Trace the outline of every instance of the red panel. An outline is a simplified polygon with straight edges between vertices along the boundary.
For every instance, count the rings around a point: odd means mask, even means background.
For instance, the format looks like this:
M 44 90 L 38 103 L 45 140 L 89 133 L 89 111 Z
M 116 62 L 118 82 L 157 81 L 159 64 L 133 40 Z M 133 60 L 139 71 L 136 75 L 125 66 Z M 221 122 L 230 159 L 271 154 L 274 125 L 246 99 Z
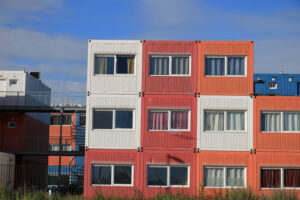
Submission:
M 195 41 L 144 41 L 143 46 L 143 80 L 142 87 L 143 91 L 147 94 L 157 94 L 161 93 L 176 94 L 193 94 L 196 92 L 197 80 L 197 45 Z M 149 55 L 156 54 L 170 55 L 175 54 L 186 54 L 191 55 L 191 76 L 186 77 L 182 76 L 149 76 Z
M 300 164 L 300 155 L 299 153 L 289 152 L 257 152 L 256 155 L 256 164 L 255 169 L 256 173 L 255 178 L 256 176 L 255 188 L 260 192 L 258 193 L 270 195 L 274 190 L 266 189 L 261 189 L 260 184 L 261 186 L 260 179 L 260 171 L 262 167 L 269 167 L 273 168 L 277 167 L 290 168 L 299 168 Z M 294 190 L 299 198 L 300 198 L 300 190 Z M 288 191 L 292 191 L 290 190 L 285 190 Z
M 140 180 L 141 176 L 140 169 L 140 159 L 141 153 L 136 150 L 110 150 L 88 149 L 85 154 L 85 165 L 84 188 L 84 197 L 93 197 L 101 194 L 105 196 L 117 196 L 125 198 L 136 197 L 139 190 Z M 134 164 L 134 186 L 92 186 L 91 181 L 91 164 Z
M 170 192 L 175 194 L 181 192 L 185 194 L 190 196 L 195 195 L 196 181 L 196 175 L 195 177 L 196 169 L 196 154 L 192 151 L 143 151 L 143 157 L 141 167 L 142 182 L 141 183 L 142 185 L 144 198 L 150 198 L 155 196 L 159 194 L 163 194 L 167 192 Z M 189 187 L 184 188 L 180 187 L 179 188 L 173 187 L 147 187 L 147 165 L 189 165 L 190 170 L 190 174 L 189 179 L 190 177 Z
M 196 146 L 196 136 L 197 123 L 196 119 L 197 115 L 197 100 L 194 96 L 190 95 L 153 95 L 145 95 L 142 99 L 142 129 L 141 144 L 144 149 L 174 149 L 172 150 L 188 149 L 193 150 Z M 148 131 L 148 109 L 185 109 L 190 110 L 190 131 Z
M 199 66 L 198 86 L 198 92 L 202 95 L 248 95 L 253 94 L 253 43 L 249 41 L 250 42 L 234 41 L 200 41 L 198 48 L 198 56 L 199 54 L 198 62 Z M 247 56 L 247 77 L 205 77 L 205 56 L 207 55 L 224 55 L 236 55 Z
M 202 185 L 203 187 L 203 168 L 206 166 L 218 166 L 222 167 L 233 166 L 237 167 L 240 166 L 246 167 L 246 172 L 247 176 L 246 185 L 253 185 L 255 180 L 253 168 L 255 160 L 254 155 L 249 152 L 232 152 L 226 151 L 228 152 L 216 151 L 200 151 L 197 155 L 197 193 L 199 193 L 201 188 Z M 217 192 L 215 191 L 220 191 L 220 189 L 214 188 L 205 188 L 205 194 L 208 195 L 213 195 Z M 223 192 L 226 190 L 222 188 Z
M 269 96 L 257 96 L 254 100 L 254 148 L 257 151 L 300 151 L 300 133 L 290 133 L 286 132 L 282 133 L 262 133 L 260 125 L 261 115 L 261 111 L 300 111 L 300 98 L 298 97 Z

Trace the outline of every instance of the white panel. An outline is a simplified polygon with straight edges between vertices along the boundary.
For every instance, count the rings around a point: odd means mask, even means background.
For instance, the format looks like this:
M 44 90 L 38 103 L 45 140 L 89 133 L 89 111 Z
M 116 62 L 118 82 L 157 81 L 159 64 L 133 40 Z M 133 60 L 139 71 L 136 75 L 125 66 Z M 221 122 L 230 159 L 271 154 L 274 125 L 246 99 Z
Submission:
M 141 114 L 141 98 L 137 95 L 93 95 L 88 97 L 87 117 L 86 132 L 86 146 L 89 148 L 94 148 L 117 149 L 136 149 L 140 146 Z M 99 129 L 93 130 L 93 109 L 126 109 L 126 108 L 134 110 L 133 123 L 133 130 L 101 130 Z
M 197 147 L 201 150 L 211 150 L 244 151 L 248 151 L 253 148 L 253 99 L 248 96 L 199 96 L 197 104 Z M 241 110 L 246 111 L 245 118 L 245 127 L 246 131 L 236 132 L 228 132 L 230 131 L 222 132 L 204 132 L 204 110 Z
M 10 164 L 14 165 L 15 163 L 15 156 L 12 154 L 11 154 L 0 152 L 0 165 L 10 165 L 8 164 L 12 165 Z
M 138 94 L 138 92 L 141 92 L 142 76 L 142 41 L 125 41 L 123 40 L 119 41 L 103 40 L 92 40 L 89 42 L 88 53 L 88 79 L 87 89 L 92 93 L 97 93 L 116 94 L 120 93 L 133 94 Z M 111 55 L 135 55 L 135 63 L 134 74 L 129 74 L 99 75 L 101 74 L 94 75 L 94 54 Z
M 4 153 L 0 152 L 0 188 L 12 188 L 14 184 L 14 180 L 15 162 L 15 156 L 12 154 Z

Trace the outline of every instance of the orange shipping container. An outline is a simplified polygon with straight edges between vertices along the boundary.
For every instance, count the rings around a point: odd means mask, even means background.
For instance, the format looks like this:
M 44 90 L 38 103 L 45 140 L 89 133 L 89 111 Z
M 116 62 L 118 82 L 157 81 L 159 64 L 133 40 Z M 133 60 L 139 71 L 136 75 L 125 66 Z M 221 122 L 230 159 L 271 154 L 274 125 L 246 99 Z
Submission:
M 199 41 L 198 52 L 198 91 L 196 91 L 202 95 L 249 95 L 253 94 L 253 42 L 247 41 Z

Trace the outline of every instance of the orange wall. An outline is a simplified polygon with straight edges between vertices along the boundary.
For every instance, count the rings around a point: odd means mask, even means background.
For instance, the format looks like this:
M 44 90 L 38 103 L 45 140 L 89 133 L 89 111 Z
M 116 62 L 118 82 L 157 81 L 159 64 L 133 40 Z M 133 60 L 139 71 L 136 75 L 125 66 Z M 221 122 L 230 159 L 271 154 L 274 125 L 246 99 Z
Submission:
M 247 41 L 199 41 L 198 52 L 198 88 L 197 92 L 201 95 L 248 95 L 253 94 L 253 42 Z M 205 56 L 207 55 L 236 55 L 247 56 L 247 77 L 205 77 Z
M 256 96 L 254 99 L 254 148 L 257 151 L 296 151 L 300 152 L 300 133 L 261 133 L 260 128 L 260 115 L 261 111 L 300 111 L 300 98 L 298 97 L 271 96 Z

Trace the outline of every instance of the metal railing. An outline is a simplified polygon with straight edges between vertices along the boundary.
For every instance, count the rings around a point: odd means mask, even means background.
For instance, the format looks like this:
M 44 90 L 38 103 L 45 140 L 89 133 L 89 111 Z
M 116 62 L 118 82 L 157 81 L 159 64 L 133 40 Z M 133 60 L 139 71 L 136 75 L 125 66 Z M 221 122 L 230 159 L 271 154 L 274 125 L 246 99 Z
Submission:
M 51 190 L 57 190 L 63 193 L 80 194 L 83 192 L 84 180 L 84 165 L 77 165 L 61 166 L 61 174 L 59 177 L 58 166 L 48 166 L 47 164 L 41 165 L 14 165 L 12 164 L 8 165 L 2 164 L 0 167 L 0 188 L 11 188 L 9 189 L 25 188 L 29 190 Z
M 35 154 L 33 153 L 40 154 L 58 154 L 60 151 L 60 144 L 59 146 L 60 137 L 58 136 L 51 137 L 47 136 L 14 136 L 6 134 L 2 134 L 0 141 L 0 151 L 8 152 L 13 153 L 30 153 Z M 84 143 L 85 141 L 83 137 L 79 136 L 62 136 L 62 153 L 78 151 L 83 152 L 84 150 Z

